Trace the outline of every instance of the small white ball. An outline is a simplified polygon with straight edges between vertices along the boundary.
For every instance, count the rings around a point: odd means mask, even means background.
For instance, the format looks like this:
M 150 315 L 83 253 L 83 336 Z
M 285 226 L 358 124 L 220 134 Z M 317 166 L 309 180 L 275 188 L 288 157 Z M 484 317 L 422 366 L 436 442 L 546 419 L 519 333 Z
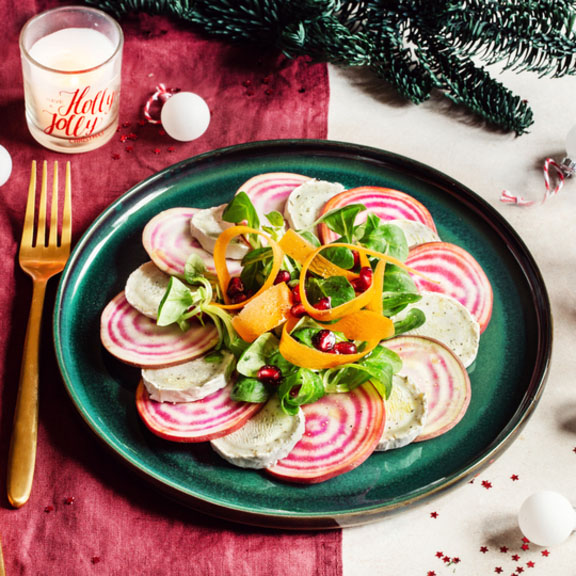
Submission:
M 566 139 L 566 147 L 567 157 L 575 161 L 576 161 L 576 125 L 568 132 Z
M 179 92 L 170 97 L 163 105 L 161 109 L 161 122 L 163 127 L 167 134 L 176 140 L 183 141 L 191 141 L 200 137 L 207 129 L 210 122 L 210 111 L 206 101 L 196 94 L 188 92 Z
M 12 161 L 11 156 L 8 151 L 4 147 L 0 145 L 0 186 L 4 185 L 8 180 L 11 174 L 12 168 Z
M 560 494 L 550 491 L 541 491 L 533 494 L 525 500 L 520 509 L 518 520 L 520 529 L 531 542 L 541 546 L 552 546 L 564 542 L 576 528 L 576 512 L 569 500 Z

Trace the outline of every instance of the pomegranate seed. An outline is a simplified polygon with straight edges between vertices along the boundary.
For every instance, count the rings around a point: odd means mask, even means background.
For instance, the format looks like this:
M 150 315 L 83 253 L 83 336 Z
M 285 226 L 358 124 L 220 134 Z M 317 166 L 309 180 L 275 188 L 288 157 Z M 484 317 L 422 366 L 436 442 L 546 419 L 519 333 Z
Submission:
M 279 270 L 274 281 L 275 286 L 276 285 L 281 283 L 290 281 L 290 274 L 288 271 L 284 270 Z
M 230 281 L 227 290 L 227 295 L 232 298 L 236 295 L 244 292 L 245 288 L 243 283 L 240 277 L 233 277 Z
M 321 299 L 316 303 L 315 302 L 314 307 L 319 310 L 327 310 L 331 308 L 331 299 L 330 297 L 326 297 Z
M 291 310 L 291 314 L 298 318 L 302 318 L 305 314 L 306 316 L 306 311 L 303 304 L 299 303 L 292 306 Z
M 368 265 L 367 267 L 362 267 L 359 273 L 359 278 L 363 280 L 368 288 L 372 284 L 373 274 L 372 267 L 371 269 Z
M 272 365 L 263 365 L 258 371 L 257 378 L 262 381 L 275 382 L 279 382 L 282 378 L 282 374 L 281 370 L 277 367 Z
M 242 292 L 240 293 L 235 294 L 232 296 L 230 296 L 230 300 L 232 304 L 237 304 L 247 300 L 248 296 L 246 293 Z
M 300 290 L 300 286 L 298 283 L 292 290 L 292 299 L 295 304 L 297 304 L 301 302 Z
M 352 280 L 352 284 L 356 292 L 364 292 L 370 287 L 372 283 L 373 273 L 371 267 L 364 267 L 360 270 L 358 278 Z
M 357 353 L 357 349 L 356 345 L 352 342 L 339 342 L 334 345 L 334 352 L 338 354 L 353 354 Z
M 335 335 L 331 330 L 323 329 L 316 333 L 313 338 L 312 342 L 315 348 L 323 352 L 330 352 L 334 347 L 336 343 Z

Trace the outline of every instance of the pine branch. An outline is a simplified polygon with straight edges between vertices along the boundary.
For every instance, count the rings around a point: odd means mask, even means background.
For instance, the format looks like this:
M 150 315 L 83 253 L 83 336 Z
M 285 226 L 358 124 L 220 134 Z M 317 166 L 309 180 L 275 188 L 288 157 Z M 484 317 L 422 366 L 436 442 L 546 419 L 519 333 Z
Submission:
M 131 12 L 164 14 L 183 20 L 205 33 L 232 41 L 247 41 L 276 49 L 291 57 L 306 54 L 318 60 L 342 66 L 365 66 L 395 87 L 401 95 L 416 103 L 426 100 L 434 88 L 440 89 L 449 99 L 465 106 L 474 113 L 504 129 L 523 134 L 533 122 L 532 113 L 525 101 L 492 78 L 475 60 L 488 64 L 503 63 L 504 68 L 519 72 L 528 71 L 556 77 L 576 73 L 576 0 L 117 0 L 85 0 L 115 14 L 119 18 Z
M 450 41 L 463 54 L 478 56 L 488 64 L 505 63 L 504 68 L 516 71 L 529 71 L 556 77 L 574 73 L 576 66 L 576 34 L 574 30 L 575 12 L 574 3 L 563 0 L 541 0 L 537 2 L 521 0 L 510 0 L 496 3 L 483 0 L 467 0 L 464 7 L 453 7 L 446 11 L 443 36 Z

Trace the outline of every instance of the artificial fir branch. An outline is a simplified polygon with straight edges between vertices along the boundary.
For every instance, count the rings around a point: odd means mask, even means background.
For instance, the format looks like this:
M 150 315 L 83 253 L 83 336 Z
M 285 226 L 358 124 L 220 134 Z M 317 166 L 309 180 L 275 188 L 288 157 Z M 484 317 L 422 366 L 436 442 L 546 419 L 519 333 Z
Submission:
M 519 72 L 527 71 L 555 77 L 576 74 L 576 0 L 89 0 L 85 0 L 119 17 L 135 12 L 167 15 L 187 22 L 196 29 L 232 41 L 247 41 L 279 50 L 291 57 L 303 55 L 342 66 L 364 66 L 395 87 L 402 96 L 417 104 L 426 100 L 435 88 L 448 98 L 502 129 L 523 134 L 533 122 L 533 116 L 527 102 L 490 76 L 483 66 L 498 63 L 505 68 Z

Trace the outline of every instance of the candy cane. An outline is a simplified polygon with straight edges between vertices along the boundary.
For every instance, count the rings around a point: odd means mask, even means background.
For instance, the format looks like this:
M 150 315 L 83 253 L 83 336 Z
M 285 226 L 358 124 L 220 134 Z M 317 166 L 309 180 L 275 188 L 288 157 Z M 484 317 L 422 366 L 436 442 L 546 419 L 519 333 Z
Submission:
M 505 190 L 501 193 L 500 201 L 509 204 L 514 204 L 520 206 L 531 206 L 537 204 L 542 204 L 550 197 L 559 193 L 563 186 L 566 177 L 570 176 L 570 174 L 551 158 L 547 158 L 544 163 L 543 173 L 546 191 L 542 200 L 538 201 L 527 200 L 521 197 L 513 195 L 509 191 Z M 553 168 L 556 172 L 558 182 L 555 188 L 552 189 L 550 177 L 550 168 Z
M 153 119 L 151 110 L 153 105 L 158 101 L 162 104 L 166 102 L 172 95 L 180 91 L 181 90 L 177 88 L 173 89 L 167 89 L 164 83 L 159 83 L 156 87 L 154 94 L 148 99 L 144 107 L 144 115 L 148 122 L 154 124 L 159 124 L 162 122 L 158 119 L 154 118 Z

